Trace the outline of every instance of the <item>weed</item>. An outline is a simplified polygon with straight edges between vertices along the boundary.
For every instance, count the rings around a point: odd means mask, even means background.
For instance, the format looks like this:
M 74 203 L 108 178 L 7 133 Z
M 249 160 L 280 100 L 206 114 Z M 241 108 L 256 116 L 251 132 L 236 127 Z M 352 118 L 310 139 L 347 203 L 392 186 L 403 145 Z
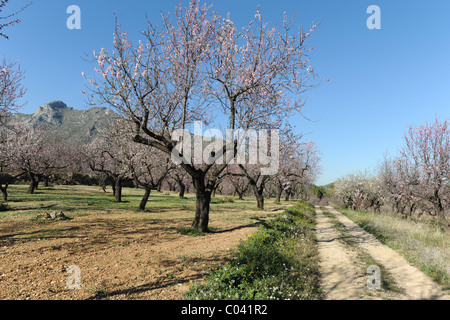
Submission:
M 9 205 L 6 203 L 0 202 L 0 212 L 2 212 L 9 211 L 10 209 Z
M 184 235 L 195 236 L 203 236 L 206 234 L 200 230 L 190 227 L 184 227 L 177 230 L 177 233 Z

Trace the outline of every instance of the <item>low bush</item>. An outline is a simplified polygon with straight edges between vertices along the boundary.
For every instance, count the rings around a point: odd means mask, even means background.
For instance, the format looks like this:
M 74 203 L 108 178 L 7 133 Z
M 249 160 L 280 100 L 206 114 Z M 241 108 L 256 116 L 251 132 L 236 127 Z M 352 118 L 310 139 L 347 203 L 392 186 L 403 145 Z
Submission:
M 238 245 L 237 251 L 231 262 L 219 268 L 207 276 L 203 283 L 193 284 L 184 294 L 185 299 L 222 299 L 257 300 L 280 299 L 320 299 L 319 277 L 314 227 L 315 223 L 315 210 L 309 203 L 302 201 L 278 215 L 271 220 L 262 224 L 260 230 Z
M 224 198 L 212 198 L 211 200 L 211 204 L 219 204 L 228 203 L 232 203 L 235 201 L 231 198 L 226 197 Z
M 197 229 L 190 227 L 184 227 L 177 230 L 177 233 L 184 235 L 197 236 L 204 236 L 205 234 L 201 231 Z
M 10 210 L 10 209 L 7 203 L 0 202 L 0 212 L 4 212 Z

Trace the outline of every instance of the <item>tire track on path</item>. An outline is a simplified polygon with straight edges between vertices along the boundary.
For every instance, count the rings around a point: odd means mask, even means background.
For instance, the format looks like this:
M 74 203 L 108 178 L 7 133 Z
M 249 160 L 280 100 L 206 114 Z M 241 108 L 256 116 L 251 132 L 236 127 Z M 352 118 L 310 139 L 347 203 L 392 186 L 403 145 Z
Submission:
M 358 276 L 358 272 L 353 262 L 356 258 L 354 253 L 344 248 L 343 244 L 339 240 L 339 234 L 332 224 L 319 208 L 316 208 L 317 215 L 316 216 L 317 239 L 320 262 L 321 278 L 321 286 L 324 291 L 324 298 L 328 300 L 358 300 L 362 298 L 362 294 L 364 290 L 364 279 Z
M 330 207 L 326 207 L 327 211 L 333 214 L 345 227 L 353 239 L 359 246 L 365 250 L 391 274 L 398 286 L 404 289 L 405 293 L 401 299 L 416 300 L 449 300 L 450 297 L 443 292 L 431 279 L 418 269 L 410 265 L 402 255 L 380 242 L 371 234 L 362 229 L 358 225 L 342 214 Z M 318 226 L 318 237 L 321 233 L 323 238 L 328 232 L 319 229 L 328 227 L 324 221 L 323 213 L 318 214 L 318 221 L 323 220 Z M 325 264 L 324 272 L 328 270 L 327 264 L 332 265 L 337 262 L 330 261 Z M 351 299 L 354 295 L 351 291 L 347 299 Z M 322 248 L 322 252 L 326 253 L 327 248 Z M 320 241 L 318 247 L 323 246 Z

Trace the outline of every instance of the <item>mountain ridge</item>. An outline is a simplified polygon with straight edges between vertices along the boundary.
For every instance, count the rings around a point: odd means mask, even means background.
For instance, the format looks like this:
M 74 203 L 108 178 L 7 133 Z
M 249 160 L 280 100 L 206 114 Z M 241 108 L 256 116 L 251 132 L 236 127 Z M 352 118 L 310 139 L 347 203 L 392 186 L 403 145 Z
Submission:
M 99 130 L 107 128 L 112 114 L 109 108 L 101 107 L 94 107 L 83 110 L 78 110 L 68 106 L 62 100 L 55 100 L 38 107 L 35 112 L 31 114 L 19 113 L 12 113 L 10 119 L 10 123 L 23 123 L 31 126 L 35 128 L 41 125 L 45 125 L 54 130 L 56 134 L 68 142 L 76 144 L 85 143 L 93 139 L 98 134 Z

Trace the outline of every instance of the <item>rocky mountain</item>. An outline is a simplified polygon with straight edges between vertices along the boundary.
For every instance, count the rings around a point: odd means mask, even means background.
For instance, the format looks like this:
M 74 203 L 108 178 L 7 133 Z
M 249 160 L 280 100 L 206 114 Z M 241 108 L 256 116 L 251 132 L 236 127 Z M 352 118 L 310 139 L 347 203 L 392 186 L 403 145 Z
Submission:
M 99 130 L 106 128 L 111 118 L 112 113 L 109 109 L 102 107 L 95 107 L 84 110 L 78 110 L 67 106 L 63 101 L 55 101 L 39 106 L 33 114 L 16 113 L 11 116 L 10 121 L 29 124 L 34 127 L 41 125 L 46 125 L 55 130 L 56 134 L 60 135 L 60 137 L 72 143 L 84 143 L 95 137 Z

